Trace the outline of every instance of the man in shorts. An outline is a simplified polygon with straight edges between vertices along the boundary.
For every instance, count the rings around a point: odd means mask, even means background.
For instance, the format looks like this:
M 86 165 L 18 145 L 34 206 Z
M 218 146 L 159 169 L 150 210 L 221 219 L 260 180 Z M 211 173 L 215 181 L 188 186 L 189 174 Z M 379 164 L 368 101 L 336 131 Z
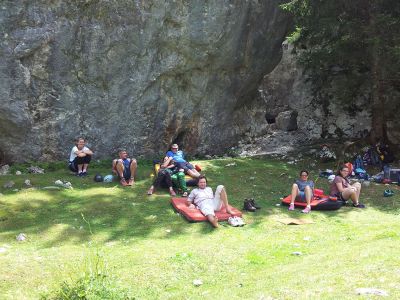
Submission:
M 132 186 L 134 183 L 134 178 L 136 171 L 137 167 L 137 163 L 136 159 L 130 158 L 129 159 L 128 154 L 126 150 L 120 150 L 119 153 L 119 157 L 118 159 L 114 159 L 112 163 L 112 171 L 119 176 L 121 185 L 124 186 Z
M 186 161 L 183 151 L 179 150 L 178 144 L 174 144 L 171 146 L 171 150 L 170 150 L 166 153 L 166 157 L 172 157 L 173 160 L 178 169 L 183 169 L 185 173 L 186 174 L 187 174 L 193 178 L 199 178 L 200 174 L 195 168 L 193 165 Z
M 205 215 L 214 228 L 218 228 L 218 219 L 215 215 L 215 211 L 219 211 L 224 205 L 228 214 L 233 214 L 231 210 L 229 209 L 227 195 L 224 185 L 220 185 L 216 188 L 215 195 L 211 188 L 207 186 L 207 180 L 205 176 L 201 175 L 198 180 L 198 188 L 193 189 L 188 197 L 187 201 L 187 205 L 191 208 L 199 208 L 201 212 Z

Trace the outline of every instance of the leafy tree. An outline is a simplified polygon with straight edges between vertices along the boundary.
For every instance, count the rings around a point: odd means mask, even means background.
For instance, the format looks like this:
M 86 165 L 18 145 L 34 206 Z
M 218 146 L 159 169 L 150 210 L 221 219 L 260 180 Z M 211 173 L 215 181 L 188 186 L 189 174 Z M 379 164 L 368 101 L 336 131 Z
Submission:
M 395 91 L 400 91 L 400 0 L 293 0 L 282 5 L 282 8 L 290 12 L 294 17 L 296 29 L 290 37 L 296 46 L 304 49 L 300 55 L 300 61 L 309 72 L 317 92 L 329 87 L 335 94 L 335 98 L 351 106 L 354 98 L 365 90 L 369 90 L 370 108 L 372 112 L 372 122 L 371 139 L 373 143 L 380 139 L 387 141 L 386 119 L 389 112 L 385 110 L 387 101 L 394 101 Z

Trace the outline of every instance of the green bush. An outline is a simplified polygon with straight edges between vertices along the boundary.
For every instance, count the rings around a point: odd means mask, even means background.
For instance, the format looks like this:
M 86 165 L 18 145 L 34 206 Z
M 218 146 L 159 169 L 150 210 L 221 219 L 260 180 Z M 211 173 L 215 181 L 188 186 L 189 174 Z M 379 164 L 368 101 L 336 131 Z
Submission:
M 118 286 L 116 279 L 111 275 L 104 262 L 104 260 L 98 253 L 95 255 L 89 255 L 89 258 L 84 265 L 83 275 L 77 279 L 69 281 L 63 281 L 60 285 L 59 289 L 56 290 L 47 295 L 42 296 L 42 299 L 51 300 L 81 300 L 85 299 L 89 300 L 111 299 L 116 300 L 135 299 L 129 296 L 128 291 Z

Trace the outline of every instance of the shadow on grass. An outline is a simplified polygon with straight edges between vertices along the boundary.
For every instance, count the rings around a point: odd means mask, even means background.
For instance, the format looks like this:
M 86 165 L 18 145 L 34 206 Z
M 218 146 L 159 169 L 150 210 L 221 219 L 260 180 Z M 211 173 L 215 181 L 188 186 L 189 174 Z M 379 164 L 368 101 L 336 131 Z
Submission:
M 140 239 L 149 237 L 156 238 L 172 238 L 180 235 L 193 234 L 193 225 L 202 233 L 208 234 L 214 231 L 208 223 L 194 225 L 175 213 L 170 203 L 170 199 L 165 190 L 158 190 L 156 194 L 150 197 L 145 194 L 151 183 L 151 165 L 145 165 L 140 170 L 136 186 L 132 188 L 123 188 L 116 183 L 106 184 L 93 182 L 92 178 L 73 178 L 64 171 L 55 172 L 42 177 L 35 177 L 34 181 L 43 186 L 57 179 L 70 180 L 74 186 L 74 190 L 51 191 L 47 190 L 26 190 L 0 197 L 0 231 L 3 238 L 14 239 L 18 233 L 23 232 L 29 235 L 40 235 L 42 247 L 50 247 L 67 242 L 79 244 L 88 241 L 92 238 L 105 241 Z M 245 218 L 251 219 L 252 226 L 258 226 L 264 222 L 265 218 L 278 213 L 299 218 L 307 217 L 316 218 L 321 214 L 327 217 L 341 217 L 352 210 L 347 208 L 329 212 L 313 212 L 311 216 L 304 216 L 298 213 L 288 213 L 286 207 L 275 207 L 281 197 L 288 194 L 291 184 L 298 174 L 298 166 L 290 165 L 282 161 L 261 158 L 225 159 L 201 162 L 205 173 L 209 179 L 209 185 L 214 188 L 221 183 L 226 186 L 230 203 L 241 210 L 244 198 L 254 198 L 264 208 L 254 213 L 245 213 Z M 388 213 L 398 213 L 399 205 L 399 197 L 386 198 L 378 197 L 386 187 L 373 185 L 362 193 L 367 205 Z M 93 175 L 97 172 L 107 174 L 107 169 L 92 169 Z M 327 190 L 327 183 L 321 180 L 318 186 Z M 311 174 L 317 174 L 318 170 L 311 170 Z

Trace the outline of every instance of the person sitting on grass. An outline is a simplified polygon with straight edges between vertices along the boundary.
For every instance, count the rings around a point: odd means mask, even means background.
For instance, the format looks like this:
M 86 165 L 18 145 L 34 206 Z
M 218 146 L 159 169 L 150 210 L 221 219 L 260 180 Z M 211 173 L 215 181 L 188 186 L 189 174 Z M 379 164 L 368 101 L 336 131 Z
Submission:
M 227 194 L 224 186 L 220 185 L 216 188 L 215 195 L 210 187 L 207 187 L 207 179 L 204 175 L 200 175 L 198 179 L 198 188 L 193 189 L 187 199 L 187 205 L 191 208 L 199 208 L 203 215 L 205 215 L 214 228 L 218 228 L 218 219 L 215 215 L 215 211 L 220 211 L 224 204 L 227 213 L 232 215 L 233 213 L 229 208 Z
M 361 190 L 361 183 L 357 182 L 351 185 L 348 179 L 349 173 L 349 169 L 346 165 L 342 165 L 339 169 L 333 181 L 330 186 L 330 196 L 336 197 L 343 202 L 347 202 L 347 200 L 351 199 L 353 203 L 353 207 L 360 208 L 365 208 L 364 204 L 359 203 L 359 199 Z
M 200 174 L 191 163 L 187 162 L 184 155 L 183 151 L 177 149 L 179 149 L 179 148 L 177 144 L 172 144 L 171 149 L 172 150 L 167 151 L 166 156 L 167 157 L 172 157 L 177 167 L 184 170 L 184 173 L 188 174 L 191 177 L 197 179 L 200 175 Z
M 76 175 L 80 177 L 88 175 L 87 174 L 87 170 L 92 157 L 93 153 L 85 144 L 85 139 L 81 137 L 76 140 L 75 145 L 72 149 L 70 154 L 69 163 L 69 168 L 72 172 L 76 173 Z
M 155 187 L 160 186 L 164 183 L 168 188 L 171 196 L 176 196 L 176 194 L 173 188 L 173 185 L 171 176 L 176 168 L 176 167 L 173 162 L 171 157 L 165 157 L 163 162 L 160 166 L 160 168 L 155 179 L 153 183 L 147 192 L 147 195 L 151 195 L 155 192 Z
M 288 210 L 293 211 L 295 207 L 294 208 L 294 204 L 295 200 L 299 201 L 306 202 L 307 204 L 306 208 L 302 210 L 302 213 L 310 213 L 311 211 L 311 204 L 310 204 L 313 197 L 314 191 L 314 183 L 312 180 L 308 180 L 309 172 L 306 170 L 302 170 L 300 173 L 300 178 L 296 180 L 294 184 L 292 186 L 291 197 L 291 201 Z
M 136 172 L 137 167 L 137 163 L 136 159 L 130 158 L 128 158 L 128 154 L 126 150 L 120 150 L 119 153 L 119 159 L 114 159 L 112 163 L 112 171 L 119 176 L 121 185 L 124 186 L 132 186 L 134 183 L 134 176 Z
M 157 176 L 149 190 L 147 192 L 148 195 L 152 195 L 155 190 L 155 187 L 165 185 L 169 188 L 170 196 L 177 196 L 172 186 L 176 187 L 183 192 L 182 196 L 187 198 L 188 192 L 186 184 L 185 175 L 182 169 L 178 169 L 173 161 L 172 157 L 165 157 L 163 162 L 160 166 Z

